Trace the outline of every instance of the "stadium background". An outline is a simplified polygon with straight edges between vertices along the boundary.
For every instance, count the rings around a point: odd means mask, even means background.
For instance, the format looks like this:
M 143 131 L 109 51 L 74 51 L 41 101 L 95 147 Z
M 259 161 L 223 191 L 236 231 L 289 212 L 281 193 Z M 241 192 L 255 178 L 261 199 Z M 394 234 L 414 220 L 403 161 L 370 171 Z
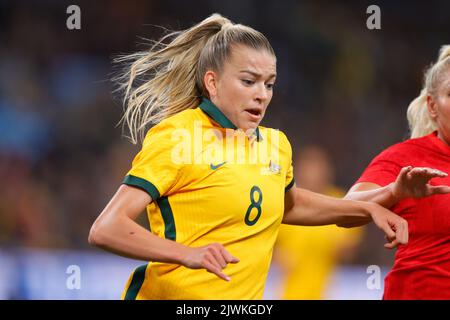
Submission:
M 449 43 L 450 35 L 449 3 L 442 1 L 411 2 L 401 1 L 215 1 L 211 0 L 185 1 L 166 0 L 162 1 L 2 1 L 0 8 L 0 299 L 116 299 L 133 267 L 140 262 L 114 256 L 89 247 L 87 239 L 90 226 L 117 188 L 138 149 L 121 136 L 121 129 L 115 126 L 120 119 L 121 105 L 111 94 L 113 88 L 110 79 L 114 71 L 111 62 L 112 56 L 144 48 L 138 36 L 155 39 L 161 35 L 160 25 L 175 30 L 186 28 L 217 11 L 236 22 L 250 25 L 268 37 L 277 54 L 278 76 L 274 98 L 262 125 L 283 129 L 296 150 L 307 144 L 319 145 L 330 153 L 335 168 L 337 185 L 347 190 L 375 154 L 386 147 L 407 137 L 406 109 L 410 101 L 418 95 L 424 69 L 436 57 L 440 45 Z M 339 268 L 330 282 L 327 297 L 338 299 L 379 299 L 383 289 L 369 290 L 366 286 L 368 265 L 380 265 L 383 277 L 391 266 L 394 253 L 383 248 L 383 234 L 370 225 L 351 262 Z M 81 30 L 68 30 L 66 7 L 76 3 L 81 9 Z M 381 30 L 367 30 L 367 6 L 377 4 L 381 9 Z M 68 268 L 72 265 L 79 266 L 81 273 L 81 290 L 67 288 Z M 276 298 L 272 290 L 281 276 L 274 264 L 267 283 L 266 298 Z

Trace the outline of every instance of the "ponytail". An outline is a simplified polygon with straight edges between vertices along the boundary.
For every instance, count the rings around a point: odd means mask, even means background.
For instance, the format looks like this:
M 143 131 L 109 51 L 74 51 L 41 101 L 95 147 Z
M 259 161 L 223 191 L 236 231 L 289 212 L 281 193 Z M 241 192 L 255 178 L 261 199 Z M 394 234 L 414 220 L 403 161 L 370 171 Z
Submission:
M 209 70 L 220 71 L 229 54 L 231 45 L 241 43 L 256 49 L 264 48 L 274 55 L 273 50 L 268 41 L 261 33 L 249 27 L 238 24 L 234 24 L 228 19 L 218 14 L 214 14 L 187 30 L 169 33 L 158 41 L 154 41 L 152 46 L 149 50 L 128 55 L 117 58 L 114 63 L 125 64 L 125 69 L 123 73 L 114 79 L 119 85 L 118 90 L 123 92 L 124 113 L 120 122 L 127 127 L 130 134 L 129 138 L 133 144 L 143 140 L 148 126 L 158 123 L 164 119 L 184 110 L 197 107 L 202 96 L 209 96 L 203 84 L 204 73 Z M 171 40 L 167 45 L 166 40 Z

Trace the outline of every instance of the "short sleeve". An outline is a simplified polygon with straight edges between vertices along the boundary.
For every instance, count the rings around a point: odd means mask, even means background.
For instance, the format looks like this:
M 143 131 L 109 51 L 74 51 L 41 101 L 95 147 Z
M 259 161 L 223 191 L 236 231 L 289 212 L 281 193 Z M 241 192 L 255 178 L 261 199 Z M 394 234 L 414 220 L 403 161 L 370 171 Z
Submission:
M 181 168 L 181 164 L 175 161 L 172 156 L 172 152 L 176 143 L 172 139 L 172 133 L 175 128 L 162 122 L 149 130 L 145 138 L 141 149 L 132 162 L 132 166 L 123 181 L 124 184 L 140 188 L 145 191 L 155 200 L 174 191 L 174 187 L 180 173 Z
M 295 182 L 293 175 L 293 169 L 292 160 L 291 160 L 288 171 L 287 172 L 286 176 L 285 191 L 286 192 L 288 191 L 294 186 Z
M 285 149 L 285 151 L 288 163 L 285 182 L 285 193 L 289 191 L 295 184 L 295 181 L 293 171 L 292 152 L 292 148 L 290 143 L 288 139 L 285 134 L 280 131 L 281 134 L 283 138 L 283 149 Z
M 355 183 L 355 184 L 364 182 L 368 182 L 377 184 L 381 186 L 385 186 L 390 183 L 395 181 L 401 169 L 404 165 L 402 164 L 403 158 L 401 154 L 395 146 L 384 151 L 374 158 L 367 168 L 365 170 L 361 176 Z

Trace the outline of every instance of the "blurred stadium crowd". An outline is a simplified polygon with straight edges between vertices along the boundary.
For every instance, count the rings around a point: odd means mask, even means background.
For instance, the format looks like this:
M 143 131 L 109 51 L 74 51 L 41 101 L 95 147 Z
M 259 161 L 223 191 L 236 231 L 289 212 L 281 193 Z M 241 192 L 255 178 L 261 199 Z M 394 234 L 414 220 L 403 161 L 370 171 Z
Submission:
M 0 1 L 0 248 L 23 247 L 86 249 L 89 228 L 125 175 L 138 148 L 121 136 L 121 129 L 117 126 L 121 112 L 120 100 L 110 94 L 114 88 L 110 80 L 116 69 L 111 65 L 112 56 L 145 48 L 140 37 L 157 39 L 162 33 L 161 25 L 172 30 L 184 29 L 214 12 L 219 12 L 234 21 L 249 25 L 263 32 L 270 40 L 277 54 L 278 77 L 273 101 L 262 125 L 279 128 L 287 133 L 297 154 L 305 144 L 317 144 L 329 152 L 335 167 L 337 185 L 348 190 L 372 157 L 387 146 L 407 137 L 406 109 L 410 101 L 419 94 L 423 69 L 434 59 L 439 47 L 448 41 L 450 26 L 448 15 L 449 3 L 426 7 L 427 19 L 418 20 L 425 12 L 425 3 L 378 1 L 382 14 L 382 30 L 372 30 L 366 28 L 368 2 L 272 1 L 149 1 L 78 1 L 81 11 L 81 30 L 66 29 L 68 1 Z M 370 227 L 354 262 L 361 264 L 389 264 L 392 255 L 383 248 L 382 234 Z

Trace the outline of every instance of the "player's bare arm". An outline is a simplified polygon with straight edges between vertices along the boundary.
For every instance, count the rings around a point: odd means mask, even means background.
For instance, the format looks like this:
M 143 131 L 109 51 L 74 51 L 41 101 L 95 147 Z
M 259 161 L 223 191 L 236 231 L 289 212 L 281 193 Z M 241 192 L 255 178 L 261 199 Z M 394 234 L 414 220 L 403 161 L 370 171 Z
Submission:
M 389 208 L 396 204 L 397 202 L 409 197 L 420 198 L 437 194 L 441 194 L 450 193 L 450 187 L 442 185 L 434 186 L 429 183 L 432 178 L 441 177 L 439 178 L 447 177 L 448 174 L 436 169 L 423 167 L 423 168 L 409 166 L 402 168 L 395 181 L 383 187 L 374 183 L 358 183 L 351 188 L 345 197 L 347 199 L 353 200 L 368 201 L 378 203 L 384 207 Z
M 197 248 L 191 248 L 171 240 L 160 238 L 138 224 L 135 220 L 152 200 L 149 194 L 137 188 L 125 185 L 121 185 L 116 193 L 94 223 L 89 233 L 89 243 L 111 252 L 127 257 L 147 261 L 153 261 L 180 264 L 193 269 L 204 268 L 225 280 L 230 280 L 221 270 L 225 268 L 228 263 L 236 263 L 240 261 L 227 252 L 222 245 L 216 243 Z
M 346 226 L 359 223 L 362 221 L 373 221 L 381 229 L 385 232 L 388 243 L 384 245 L 387 249 L 395 247 L 399 244 L 406 244 L 408 241 L 408 226 L 406 220 L 379 205 L 374 203 L 338 199 L 318 194 L 304 189 L 293 187 L 286 193 L 285 202 L 285 210 L 282 222 L 286 224 L 312 226 L 317 225 L 336 224 L 340 226 Z

